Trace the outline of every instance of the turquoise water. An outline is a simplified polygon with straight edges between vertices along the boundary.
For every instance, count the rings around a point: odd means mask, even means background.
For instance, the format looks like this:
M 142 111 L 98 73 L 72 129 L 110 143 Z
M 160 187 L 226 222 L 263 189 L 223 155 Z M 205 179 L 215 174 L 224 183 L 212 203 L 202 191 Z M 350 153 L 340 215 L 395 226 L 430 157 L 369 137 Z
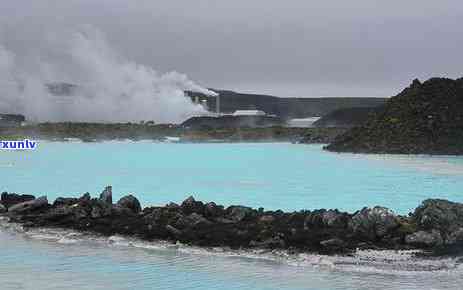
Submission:
M 217 202 L 226 205 L 239 204 L 270 209 L 297 210 L 302 209 L 331 208 L 353 211 L 366 206 L 383 205 L 405 215 L 426 198 L 437 197 L 463 202 L 463 157 L 446 157 L 336 154 L 321 150 L 321 145 L 265 144 L 164 144 L 148 142 L 64 143 L 41 142 L 38 150 L 31 152 L 0 152 L 0 173 L 2 180 L 0 187 L 1 191 L 46 195 L 52 200 L 59 196 L 73 196 L 87 192 L 98 194 L 107 185 L 112 185 L 116 198 L 129 193 L 134 193 L 144 205 L 180 202 L 190 195 L 200 200 Z
M 0 152 L 0 190 L 4 191 L 45 195 L 51 200 L 59 196 L 73 196 L 88 191 L 95 195 L 107 185 L 113 185 L 116 198 L 128 193 L 134 193 L 145 204 L 163 204 L 171 201 L 180 202 L 191 194 L 201 200 L 218 202 L 226 205 L 241 204 L 272 209 L 292 210 L 322 208 L 337 208 L 352 211 L 367 205 L 384 205 L 404 214 L 413 209 L 424 199 L 434 196 L 463 202 L 463 157 L 447 157 L 337 154 L 323 151 L 319 145 L 267 144 L 164 144 L 147 142 L 65 143 L 41 142 L 38 150 L 31 152 Z M 281 253 L 232 252 L 224 249 L 200 249 L 162 243 L 145 243 L 120 237 L 105 238 L 66 231 L 45 229 L 23 232 L 20 227 L 13 227 L 0 220 L 0 289 L 10 290 L 81 289 L 173 289 L 206 289 L 210 290 L 247 289 L 310 289 L 314 290 L 397 289 L 459 289 L 463 283 L 463 267 L 457 259 L 427 260 L 414 259 L 408 253 L 358 253 L 352 257 L 326 257 L 308 254 L 292 256 Z
M 282 256 L 260 255 L 241 254 L 216 251 L 208 251 L 179 246 L 175 247 L 163 244 L 154 244 L 132 243 L 118 237 L 107 239 L 87 236 L 80 239 L 77 234 L 68 232 L 39 231 L 24 233 L 16 233 L 3 229 L 0 233 L 1 260 L 0 265 L 1 290 L 29 289 L 34 290 L 66 289 L 79 290 L 131 290 L 168 289 L 177 290 L 196 289 L 219 290 L 294 290 L 298 289 L 319 290 L 361 290 L 406 289 L 415 290 L 460 289 L 463 282 L 463 269 L 451 259 L 437 261 L 403 260 L 404 257 L 392 252 L 373 258 L 369 256 L 352 258 L 313 256 L 309 255 L 293 259 Z

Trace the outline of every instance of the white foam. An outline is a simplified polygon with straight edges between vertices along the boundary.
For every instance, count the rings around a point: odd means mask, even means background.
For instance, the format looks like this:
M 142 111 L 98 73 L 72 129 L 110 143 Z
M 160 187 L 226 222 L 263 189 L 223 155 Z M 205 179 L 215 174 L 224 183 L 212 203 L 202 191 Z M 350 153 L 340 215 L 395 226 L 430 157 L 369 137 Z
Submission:
M 150 242 L 119 235 L 107 237 L 90 233 L 83 233 L 70 230 L 45 228 L 24 230 L 22 226 L 14 223 L 9 224 L 6 219 L 0 217 L 0 230 L 25 236 L 25 237 L 46 242 L 54 242 L 65 245 L 94 243 L 99 245 L 124 248 L 131 247 L 140 249 L 162 251 L 175 252 L 188 255 L 215 256 L 233 258 L 241 258 L 274 262 L 297 267 L 308 267 L 331 271 L 372 274 L 389 274 L 409 276 L 432 272 L 446 275 L 450 273 L 457 274 L 463 274 L 463 265 L 455 258 L 422 258 L 414 255 L 420 251 L 400 251 L 386 250 L 382 251 L 368 250 L 357 251 L 352 255 L 322 255 L 310 253 L 304 253 L 292 254 L 284 250 L 249 249 L 243 250 L 236 250 L 218 247 L 206 248 L 185 245 L 178 242 L 174 244 L 166 241 L 156 241 Z

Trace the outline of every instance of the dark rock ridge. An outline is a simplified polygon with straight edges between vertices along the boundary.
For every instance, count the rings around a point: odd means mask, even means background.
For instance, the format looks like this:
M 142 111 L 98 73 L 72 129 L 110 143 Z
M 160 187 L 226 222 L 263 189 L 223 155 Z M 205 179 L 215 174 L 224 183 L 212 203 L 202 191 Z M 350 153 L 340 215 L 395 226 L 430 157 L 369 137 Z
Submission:
M 385 207 L 364 208 L 354 213 L 323 209 L 310 211 L 304 210 L 296 212 L 267 211 L 262 208 L 256 209 L 243 206 L 230 206 L 226 208 L 212 202 L 204 203 L 189 196 L 181 205 L 173 203 L 163 206 L 141 208 L 138 200 L 132 194 L 121 198 L 116 204 L 112 204 L 112 188 L 108 186 L 98 198 L 93 198 L 87 193 L 78 198 L 57 198 L 53 204 L 49 204 L 46 197 L 34 198 L 13 194 L 3 193 L 0 205 L 0 214 L 9 217 L 10 222 L 22 223 L 26 229 L 32 227 L 55 227 L 94 232 L 106 235 L 118 234 L 131 236 L 146 240 L 165 240 L 206 247 L 221 246 L 235 248 L 252 248 L 283 249 L 291 251 L 307 251 L 328 254 L 353 252 L 357 249 L 422 249 L 429 253 L 448 254 L 461 254 L 463 247 L 463 204 L 443 200 L 431 199 L 425 201 L 409 216 L 398 216 Z
M 352 129 L 336 138 L 334 142 L 325 148 L 331 151 L 346 152 L 381 153 L 420 154 L 441 154 L 458 155 L 463 154 L 463 79 L 456 80 L 441 78 L 434 78 L 422 83 L 416 79 L 411 85 L 396 96 L 391 98 L 388 102 L 369 117 L 365 123 L 358 127 Z
M 357 107 L 353 108 L 345 108 L 336 110 L 324 116 L 312 124 L 315 127 L 329 127 L 348 128 L 358 126 L 364 123 L 368 119 L 370 115 L 376 112 L 377 107 Z
M 326 127 L 324 128 L 321 127 L 317 128 L 308 128 L 303 136 L 299 139 L 298 143 L 311 144 L 317 144 L 315 143 L 324 144 L 328 144 L 334 141 L 336 137 L 345 132 L 346 132 L 347 128 L 342 128 Z

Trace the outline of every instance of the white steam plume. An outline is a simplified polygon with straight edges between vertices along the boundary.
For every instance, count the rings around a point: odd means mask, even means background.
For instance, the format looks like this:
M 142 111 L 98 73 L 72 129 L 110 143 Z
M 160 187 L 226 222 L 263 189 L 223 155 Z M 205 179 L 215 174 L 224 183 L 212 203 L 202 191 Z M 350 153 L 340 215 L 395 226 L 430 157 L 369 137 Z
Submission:
M 153 120 L 157 122 L 179 122 L 195 114 L 204 113 L 203 107 L 192 103 L 184 94 L 185 90 L 197 91 L 210 95 L 216 94 L 190 81 L 186 75 L 175 72 L 160 74 L 152 68 L 129 61 L 116 53 L 98 31 L 88 28 L 83 32 L 75 32 L 63 44 L 50 45 L 50 51 L 46 51 L 46 58 L 41 55 L 36 56 L 38 66 L 31 70 L 30 64 L 25 65 L 18 61 L 21 57 L 0 44 L 0 113 L 18 113 L 25 114 L 26 118 L 38 121 L 79 121 L 120 122 L 146 120 Z M 55 82 L 64 82 L 78 85 L 70 96 L 59 96 L 50 93 L 46 85 Z

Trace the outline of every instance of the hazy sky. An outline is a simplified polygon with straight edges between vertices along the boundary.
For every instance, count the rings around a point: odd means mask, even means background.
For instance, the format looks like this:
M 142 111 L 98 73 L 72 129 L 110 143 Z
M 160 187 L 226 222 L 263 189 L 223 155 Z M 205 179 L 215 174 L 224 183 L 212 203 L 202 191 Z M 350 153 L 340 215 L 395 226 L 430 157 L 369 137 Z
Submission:
M 89 25 L 100 30 L 119 53 L 134 61 L 154 68 L 161 72 L 175 70 L 186 74 L 203 86 L 253 92 L 271 93 L 282 96 L 388 96 L 396 93 L 416 77 L 423 79 L 433 76 L 459 77 L 463 75 L 463 2 L 459 0 L 424 1 L 420 0 L 351 0 L 347 1 L 273 0 L 168 0 L 164 1 L 148 0 L 54 0 L 0 0 L 0 42 L 8 49 L 20 55 L 32 47 L 40 50 L 65 31 L 71 31 L 77 27 Z

